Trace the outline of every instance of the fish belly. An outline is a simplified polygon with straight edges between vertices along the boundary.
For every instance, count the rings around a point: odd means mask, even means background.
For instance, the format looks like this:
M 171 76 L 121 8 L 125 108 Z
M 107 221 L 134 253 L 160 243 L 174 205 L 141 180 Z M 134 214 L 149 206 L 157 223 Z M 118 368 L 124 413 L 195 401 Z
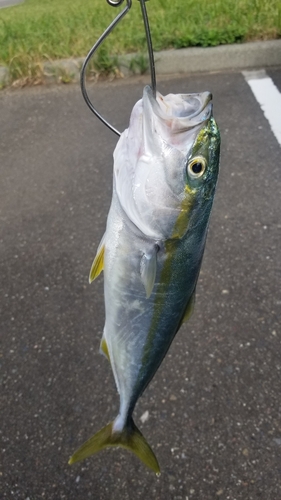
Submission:
M 147 238 L 129 223 L 114 195 L 107 222 L 104 270 L 105 310 L 106 316 L 104 332 L 112 368 L 120 398 L 120 414 L 124 423 L 129 413 L 131 413 L 138 398 L 157 370 L 167 351 L 175 334 L 179 327 L 187 305 L 195 289 L 202 256 L 193 254 L 191 245 L 184 240 L 174 243 L 162 244 L 157 256 L 157 269 L 155 282 L 151 296 L 147 298 L 140 272 L 140 265 L 143 255 L 151 250 L 155 242 Z M 195 240 L 198 244 L 198 235 Z

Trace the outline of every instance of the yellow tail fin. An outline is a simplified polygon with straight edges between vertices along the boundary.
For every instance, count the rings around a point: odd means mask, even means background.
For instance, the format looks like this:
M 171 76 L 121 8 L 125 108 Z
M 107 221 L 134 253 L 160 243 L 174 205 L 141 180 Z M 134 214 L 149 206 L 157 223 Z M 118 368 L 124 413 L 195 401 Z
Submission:
M 113 424 L 112 422 L 103 428 L 82 445 L 73 455 L 68 462 L 70 464 L 80 461 L 101 450 L 107 447 L 117 446 L 125 448 L 136 454 L 141 461 L 148 467 L 152 469 L 156 474 L 160 474 L 160 468 L 156 456 L 142 434 L 131 419 L 128 425 L 120 432 L 113 432 Z

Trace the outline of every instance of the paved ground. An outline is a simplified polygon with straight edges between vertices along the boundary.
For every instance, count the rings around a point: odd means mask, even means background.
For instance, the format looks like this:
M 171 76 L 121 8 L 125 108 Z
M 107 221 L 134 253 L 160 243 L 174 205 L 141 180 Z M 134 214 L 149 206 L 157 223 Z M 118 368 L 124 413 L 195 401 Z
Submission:
M 281 187 L 280 148 L 241 73 L 162 79 L 158 86 L 162 93 L 211 90 L 214 96 L 214 112 L 222 131 L 222 151 L 221 172 L 204 262 L 198 288 L 196 311 L 191 321 L 179 332 L 166 359 L 136 408 L 136 423 L 146 411 L 150 418 L 140 427 L 156 452 L 162 469 L 159 480 L 126 451 L 109 450 L 69 468 L 67 461 L 74 448 L 116 415 L 118 399 L 108 364 L 98 351 L 104 316 L 101 278 L 90 287 L 87 282 L 89 270 L 104 227 L 111 196 L 112 152 L 117 139 L 94 118 L 84 104 L 78 86 L 30 89 L 19 92 L 7 92 L 0 94 L 1 248 L 1 375 L 2 379 L 1 416 L 1 499 L 129 500 L 134 499 L 175 500 L 213 500 L 217 498 L 236 500 L 278 500 L 281 496 L 281 432 L 280 377 L 281 364 L 280 325 L 281 294 L 280 289 L 280 197 Z M 124 130 L 133 104 L 142 93 L 143 80 L 93 86 L 96 102 L 118 129 Z M 273 70 L 269 73 L 281 88 L 281 71 Z

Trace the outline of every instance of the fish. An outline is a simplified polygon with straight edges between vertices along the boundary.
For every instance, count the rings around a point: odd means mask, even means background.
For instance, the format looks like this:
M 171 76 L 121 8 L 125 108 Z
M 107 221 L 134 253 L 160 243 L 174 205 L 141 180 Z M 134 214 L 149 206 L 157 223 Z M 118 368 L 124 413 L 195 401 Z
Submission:
M 205 246 L 210 216 L 218 177 L 220 152 L 220 132 L 213 115 L 212 96 L 210 92 L 161 95 L 158 91 L 154 93 L 150 86 L 145 86 L 142 98 L 133 107 L 128 128 L 121 135 L 114 152 L 113 183 L 113 193 L 105 233 L 98 248 L 90 273 L 90 283 L 103 271 L 104 279 L 105 322 L 100 349 L 110 362 L 120 399 L 120 404 L 118 416 L 82 445 L 69 460 L 70 464 L 82 460 L 107 447 L 123 447 L 136 454 L 139 459 L 156 474 L 160 474 L 160 466 L 152 449 L 134 422 L 133 413 L 136 403 L 157 371 L 181 325 L 190 318 L 194 308 L 196 288 Z

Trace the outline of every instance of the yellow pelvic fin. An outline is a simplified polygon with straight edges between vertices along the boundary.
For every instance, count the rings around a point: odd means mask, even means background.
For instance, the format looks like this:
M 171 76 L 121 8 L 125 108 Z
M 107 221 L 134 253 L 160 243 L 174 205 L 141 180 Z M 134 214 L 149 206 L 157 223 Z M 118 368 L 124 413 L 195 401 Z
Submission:
M 149 468 L 153 470 L 157 474 L 161 473 L 156 456 L 142 434 L 131 419 L 128 425 L 120 432 L 113 432 L 113 424 L 112 422 L 103 428 L 80 447 L 73 455 L 68 462 L 70 465 L 76 462 L 80 461 L 101 450 L 107 447 L 123 447 L 136 454 L 141 461 Z
M 104 268 L 104 253 L 105 251 L 104 236 L 98 248 L 97 253 L 93 262 L 90 272 L 89 279 L 89 283 L 91 283 L 97 278 Z
M 192 315 L 194 310 L 195 302 L 195 298 L 196 292 L 195 289 L 188 303 L 182 319 L 180 325 L 181 327 L 182 325 L 182 324 L 188 321 Z
M 102 337 L 100 345 L 100 349 L 101 353 L 105 355 L 109 362 L 110 362 L 110 358 L 108 348 L 107 343 L 104 337 Z

